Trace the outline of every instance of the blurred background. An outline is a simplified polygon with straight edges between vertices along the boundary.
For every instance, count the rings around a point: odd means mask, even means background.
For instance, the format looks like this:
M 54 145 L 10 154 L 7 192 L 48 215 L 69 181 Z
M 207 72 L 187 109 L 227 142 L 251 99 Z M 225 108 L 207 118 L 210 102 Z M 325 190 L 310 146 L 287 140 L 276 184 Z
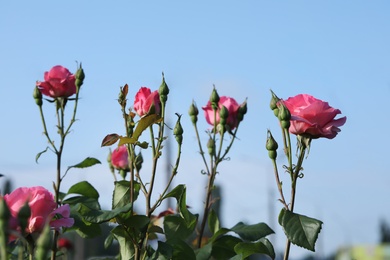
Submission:
M 304 179 L 299 179 L 296 212 L 322 220 L 324 224 L 313 254 L 294 246 L 290 256 L 295 259 L 331 257 L 352 247 L 360 249 L 366 254 L 385 249 L 377 245 L 389 239 L 390 208 L 388 200 L 390 196 L 388 164 L 390 141 L 388 135 L 388 99 L 390 92 L 390 36 L 389 1 L 338 1 L 199 1 L 195 2 L 175 1 L 114 1 L 39 1 L 1 1 L 0 6 L 0 66 L 1 84 L 0 173 L 4 175 L 0 182 L 12 181 L 13 187 L 41 185 L 51 190 L 55 175 L 55 155 L 47 152 L 35 163 L 35 156 L 47 147 L 38 110 L 32 97 L 36 80 L 43 80 L 43 73 L 55 65 L 62 65 L 75 73 L 78 62 L 82 62 L 86 76 L 81 92 L 77 121 L 68 137 L 63 156 L 64 170 L 89 156 L 99 159 L 103 164 L 86 169 L 71 169 L 62 185 L 64 191 L 78 181 L 87 180 L 99 190 L 102 207 L 110 209 L 113 179 L 106 162 L 109 148 L 99 146 L 105 135 L 111 133 L 125 134 L 118 99 L 120 85 L 129 84 L 129 105 L 140 86 L 158 89 L 163 71 L 170 90 L 168 102 L 168 125 L 173 127 L 176 119 L 175 113 L 183 114 L 184 146 L 181 165 L 174 184 L 187 183 L 187 200 L 193 212 L 201 212 L 207 177 L 201 174 L 203 166 L 193 128 L 187 113 L 192 100 L 200 107 L 206 104 L 214 84 L 220 96 L 232 96 L 241 104 L 248 97 L 248 112 L 238 132 L 238 139 L 230 153 L 230 160 L 223 163 L 216 181 L 222 195 L 221 205 L 222 225 L 231 227 L 241 220 L 249 224 L 267 222 L 277 233 L 270 237 L 277 251 L 284 251 L 285 237 L 277 222 L 277 216 L 282 206 L 279 202 L 272 166 L 264 146 L 268 128 L 281 143 L 279 126 L 269 107 L 270 89 L 283 99 L 303 92 L 310 94 L 341 110 L 348 120 L 334 140 L 314 140 L 308 158 L 304 163 Z M 171 152 L 164 154 L 159 175 L 161 186 L 165 181 L 165 169 L 174 162 L 176 149 L 173 142 Z M 49 131 L 55 135 L 55 109 L 45 101 L 44 106 Z M 207 142 L 206 130 L 210 127 L 200 115 L 199 127 L 203 144 Z M 143 151 L 144 158 L 143 173 L 149 175 L 148 151 Z M 280 167 L 285 163 L 284 157 L 278 156 Z M 288 176 L 282 174 L 282 181 L 288 181 Z

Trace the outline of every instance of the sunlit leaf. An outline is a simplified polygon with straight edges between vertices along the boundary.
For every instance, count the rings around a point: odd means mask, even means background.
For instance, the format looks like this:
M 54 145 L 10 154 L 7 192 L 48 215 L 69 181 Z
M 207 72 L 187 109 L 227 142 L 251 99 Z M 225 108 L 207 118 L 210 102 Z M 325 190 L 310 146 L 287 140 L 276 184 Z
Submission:
M 195 251 L 196 257 L 197 260 L 199 260 L 210 259 L 212 251 L 212 243 L 208 243 Z
M 137 142 L 137 140 L 133 138 L 125 137 L 119 137 L 119 142 L 118 146 L 120 146 L 126 144 L 133 144 Z
M 38 163 L 38 159 L 39 159 L 41 155 L 47 151 L 49 147 L 46 147 L 46 149 L 42 151 L 37 154 L 35 159 L 36 163 Z
M 99 194 L 98 192 L 89 182 L 85 181 L 81 181 L 81 182 L 75 184 L 68 190 L 67 194 L 78 194 L 91 198 L 97 199 L 99 198 Z
M 131 196 L 130 183 L 129 181 L 121 180 L 123 181 L 119 181 L 115 182 L 114 194 L 113 195 L 112 208 L 114 209 L 118 207 L 122 207 L 130 203 L 131 203 Z M 140 188 L 140 184 L 134 181 L 133 183 L 134 185 L 134 192 L 133 196 L 134 196 L 133 200 L 135 201 L 137 199 L 139 192 Z
M 211 210 L 208 217 L 208 223 L 210 231 L 214 234 L 220 229 L 220 224 L 217 213 L 216 213 L 214 209 L 211 209 Z
M 143 131 L 153 124 L 156 123 L 160 122 L 162 119 L 160 116 L 160 115 L 155 114 L 151 114 L 143 117 L 139 120 L 133 134 L 132 139 L 133 137 L 136 141 L 140 137 Z
M 269 256 L 273 259 L 275 259 L 275 254 L 274 249 L 272 245 L 268 239 L 264 238 L 263 238 L 256 242 L 241 242 L 237 244 L 234 248 L 235 252 L 239 255 L 241 255 L 241 259 L 245 259 L 251 255 L 256 254 L 264 254 Z
M 127 232 L 122 225 L 119 225 L 114 228 L 111 232 L 115 237 L 119 244 L 120 252 L 121 259 L 134 259 L 135 255 L 135 252 L 133 244 Z
M 294 213 L 283 208 L 280 213 L 278 219 L 279 223 L 282 227 L 288 239 L 294 244 L 312 251 L 315 251 L 315 243 L 321 230 L 323 222 L 319 220 L 302 215 Z
M 101 145 L 102 147 L 105 146 L 109 146 L 116 143 L 117 141 L 120 137 L 119 135 L 114 133 L 115 134 L 110 134 L 106 136 L 103 140 Z

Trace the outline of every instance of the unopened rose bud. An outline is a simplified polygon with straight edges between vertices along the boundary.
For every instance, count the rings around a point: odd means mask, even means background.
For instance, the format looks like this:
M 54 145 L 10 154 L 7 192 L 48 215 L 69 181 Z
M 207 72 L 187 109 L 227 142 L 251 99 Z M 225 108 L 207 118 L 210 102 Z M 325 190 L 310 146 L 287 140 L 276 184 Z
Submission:
M 220 120 L 220 124 L 225 125 L 227 121 L 227 119 L 229 116 L 229 112 L 227 108 L 223 105 L 222 104 L 220 111 L 219 110 Z
M 85 75 L 81 64 L 80 62 L 80 66 L 75 75 L 76 80 L 75 83 L 76 86 L 79 90 L 81 86 L 82 85 L 85 78 Z
M 279 99 L 271 89 L 271 95 L 272 95 L 270 103 L 270 107 L 272 111 L 273 110 L 277 108 L 277 103 L 279 102 L 280 98 Z
M 162 82 L 160 86 L 158 91 L 159 93 L 161 103 L 166 103 L 168 97 L 167 97 L 169 93 L 169 89 L 167 83 L 166 85 L 164 74 L 161 76 L 163 77 Z
M 215 141 L 211 138 L 210 137 L 207 144 L 208 152 L 210 155 L 214 155 L 215 153 Z
M 199 111 L 195 103 L 193 102 L 190 106 L 188 113 L 191 119 L 191 121 L 194 125 L 195 124 L 197 123 Z
M 278 144 L 273 137 L 270 131 L 268 130 L 267 134 L 266 149 L 268 150 L 268 154 L 271 159 L 274 160 L 276 159 L 277 155 Z
M 176 139 L 178 143 L 178 144 L 182 144 L 183 136 L 183 131 L 184 133 L 180 120 L 181 116 L 178 115 L 178 119 L 174 128 L 173 133 L 174 134 Z
M 279 112 L 278 114 L 278 118 L 280 121 L 284 120 L 289 121 L 291 119 L 291 115 L 290 112 L 286 106 L 281 102 L 279 102 L 278 105 Z
M 281 127 L 285 129 L 289 129 L 290 125 L 290 121 L 288 120 L 281 120 L 280 123 L 281 123 Z
M 238 110 L 237 117 L 238 121 L 241 122 L 244 118 L 244 116 L 247 112 L 247 102 L 245 99 L 244 103 L 241 104 Z
M 212 93 L 210 97 L 210 101 L 212 105 L 212 108 L 215 110 L 219 109 L 218 108 L 218 103 L 220 99 L 220 98 L 214 86 Z
M 42 106 L 42 94 L 40 90 L 39 91 L 38 87 L 35 87 L 33 93 L 33 97 L 35 101 L 38 106 Z

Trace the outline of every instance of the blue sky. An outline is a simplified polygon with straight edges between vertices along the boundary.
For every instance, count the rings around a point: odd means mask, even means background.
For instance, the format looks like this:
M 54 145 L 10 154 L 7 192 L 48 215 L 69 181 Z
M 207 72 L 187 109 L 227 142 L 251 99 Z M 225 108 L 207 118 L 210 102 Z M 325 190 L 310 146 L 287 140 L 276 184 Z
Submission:
M 200 106 L 206 104 L 214 83 L 220 95 L 232 96 L 240 103 L 248 98 L 248 113 L 239 131 L 239 141 L 235 143 L 229 161 L 223 164 L 217 179 L 223 190 L 223 218 L 225 226 L 231 226 L 242 220 L 251 223 L 263 221 L 275 225 L 274 241 L 277 248 L 283 249 L 285 236 L 277 225 L 276 216 L 281 207 L 278 201 L 271 165 L 264 147 L 267 128 L 271 129 L 276 137 L 280 136 L 276 120 L 268 108 L 271 88 L 279 97 L 286 98 L 301 93 L 308 93 L 341 110 L 348 119 L 340 134 L 334 140 L 314 140 L 308 160 L 304 164 L 305 176 L 298 184 L 296 211 L 323 220 L 324 224 L 317 246 L 318 255 L 327 255 L 342 246 L 353 244 L 375 244 L 378 240 L 379 219 L 390 221 L 388 159 L 388 99 L 390 92 L 390 21 L 388 17 L 389 1 L 199 1 L 191 3 L 182 1 L 148 1 L 142 2 L 118 1 L 114 4 L 104 1 L 85 2 L 3 1 L 0 5 L 0 63 L 1 87 L 0 172 L 12 179 L 16 186 L 43 185 L 51 189 L 54 178 L 54 155 L 46 153 L 36 165 L 34 156 L 46 147 L 38 110 L 31 96 L 36 80 L 43 80 L 43 73 L 58 63 L 76 71 L 76 61 L 82 62 L 86 74 L 76 123 L 66 145 L 63 165 L 74 165 L 89 155 L 98 158 L 104 164 L 85 170 L 72 170 L 64 182 L 64 190 L 73 183 L 86 179 L 99 189 L 103 206 L 109 206 L 112 187 L 108 185 L 112 179 L 105 161 L 108 149 L 100 147 L 102 138 L 109 133 L 123 133 L 120 110 L 116 100 L 120 85 L 130 84 L 130 99 L 142 85 L 155 89 L 160 85 L 162 71 L 171 90 L 168 107 L 173 122 L 175 112 L 183 114 L 184 140 L 183 161 L 175 184 L 186 183 L 189 194 L 188 203 L 200 213 L 206 177 L 200 174 L 201 160 L 197 152 L 195 134 L 186 113 L 193 99 Z M 53 132 L 55 119 L 53 107 L 45 103 L 48 122 Z M 293 246 L 292 256 L 301 257 L 306 251 Z M 199 129 L 208 129 L 204 120 L 200 120 Z M 269 205 L 273 205 L 274 218 L 270 219 Z M 279 164 L 286 163 L 280 157 Z M 208 139 L 203 134 L 203 143 Z M 149 167 L 145 164 L 145 175 Z

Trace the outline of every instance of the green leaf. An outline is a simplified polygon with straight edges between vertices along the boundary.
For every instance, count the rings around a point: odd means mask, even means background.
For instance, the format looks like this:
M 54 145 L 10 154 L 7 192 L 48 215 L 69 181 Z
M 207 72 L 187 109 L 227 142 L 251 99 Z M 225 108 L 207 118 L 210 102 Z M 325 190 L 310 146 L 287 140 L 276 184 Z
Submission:
M 123 226 L 119 225 L 120 226 L 115 227 L 111 232 L 117 240 L 119 244 L 120 248 L 120 259 L 133 259 L 135 255 L 135 250 L 130 238 L 127 233 Z
M 129 225 L 127 226 L 136 229 L 144 233 L 146 230 L 150 222 L 150 220 L 147 216 L 143 215 L 134 215 L 130 217 L 128 221 Z
M 165 234 L 167 239 L 171 239 L 175 238 L 184 239 L 191 235 L 194 229 L 192 226 L 189 227 L 184 219 L 179 216 L 171 215 L 169 215 L 164 217 L 164 228 Z
M 231 231 L 231 230 L 226 228 L 222 228 L 218 230 L 209 240 L 209 242 L 213 242 L 220 237 L 225 234 Z
M 250 241 L 256 241 L 266 236 L 274 233 L 274 232 L 268 225 L 264 223 L 260 223 L 252 225 L 247 225 L 241 222 L 239 222 L 230 230 L 238 234 L 242 239 Z
M 197 260 L 199 260 L 210 259 L 212 251 L 212 243 L 209 243 L 200 248 L 195 251 L 196 257 Z
M 100 205 L 97 199 L 87 197 L 83 196 L 75 196 L 62 201 L 63 204 L 69 204 L 71 207 L 80 203 L 86 206 L 91 209 L 100 210 Z
M 81 182 L 75 184 L 68 190 L 67 194 L 78 194 L 91 198 L 97 199 L 99 198 L 99 194 L 98 192 L 89 182 L 85 181 L 81 181 Z
M 192 260 L 196 260 L 196 258 L 195 254 L 193 250 L 187 243 L 182 240 L 175 238 L 176 239 L 171 239 L 167 240 L 167 243 L 173 247 L 173 257 L 170 259 L 181 259 Z
M 127 137 L 119 137 L 119 141 L 118 146 L 120 146 L 126 144 L 133 144 L 137 142 L 137 140 L 133 138 L 129 137 L 131 138 Z
M 171 192 L 165 195 L 162 200 L 166 199 L 167 198 L 172 197 L 176 198 L 180 215 L 186 220 L 187 224 L 187 225 L 191 226 L 195 228 L 197 221 L 198 216 L 191 213 L 188 209 L 186 203 L 186 189 L 185 185 L 178 185 L 178 186 L 174 188 Z
M 49 147 L 46 147 L 46 149 L 42 151 L 37 154 L 35 160 L 37 164 L 38 162 L 38 160 L 43 153 L 47 152 L 47 151 Z
M 168 260 L 172 259 L 173 255 L 173 247 L 170 245 L 164 242 L 160 241 L 158 241 L 158 247 L 157 249 L 152 256 L 151 259 L 156 260 Z
M 71 168 L 85 168 L 90 167 L 96 164 L 101 164 L 101 163 L 98 159 L 89 157 L 88 157 L 81 162 L 75 165 L 71 166 L 68 167 L 67 171 Z
M 228 235 L 220 237 L 218 239 L 213 242 L 212 254 L 213 258 L 218 259 L 228 259 L 235 256 L 236 254 L 234 248 L 238 243 L 242 242 L 242 240 L 236 237 Z
M 273 259 L 275 259 L 275 254 L 274 249 L 272 245 L 268 239 L 264 238 L 263 238 L 256 242 L 242 242 L 237 244 L 234 248 L 235 252 L 239 255 L 241 255 L 242 259 L 244 259 L 251 255 L 256 254 L 264 254 L 269 256 Z
M 323 222 L 319 220 L 302 215 L 294 213 L 283 208 L 280 213 L 278 219 L 279 223 L 282 227 L 288 239 L 294 244 L 314 252 L 315 250 L 315 243 L 321 230 Z
M 148 229 L 148 233 L 157 233 L 164 234 L 164 230 L 159 226 L 155 225 L 151 225 Z
M 121 213 L 127 212 L 132 208 L 132 204 L 127 204 L 126 206 L 118 208 L 116 208 L 112 210 L 92 210 L 83 205 L 81 206 L 80 213 L 84 218 L 85 220 L 89 222 L 98 224 L 101 223 L 106 222 L 114 218 Z
M 119 181 L 115 182 L 114 194 L 113 195 L 112 208 L 114 209 L 118 207 L 122 207 L 130 203 L 131 203 L 131 196 L 130 183 L 129 181 L 121 180 L 123 181 Z M 138 196 L 140 188 L 140 184 L 134 181 L 134 202 L 138 197 Z
M 79 213 L 78 211 L 81 206 L 81 204 L 79 204 L 75 206 L 71 206 L 71 215 L 70 215 L 74 220 L 74 224 L 71 228 L 67 228 L 67 230 L 75 230 L 81 237 L 86 238 L 90 238 L 95 237 L 101 235 L 101 230 L 100 225 L 96 224 L 89 223 L 84 221 L 82 217 Z
M 155 114 L 151 114 L 143 117 L 139 120 L 135 129 L 133 133 L 132 138 L 136 139 L 137 140 L 141 135 L 143 131 L 153 124 L 156 123 L 160 122 L 162 119 L 160 116 L 160 115 Z
M 214 234 L 220 229 L 220 224 L 217 213 L 216 213 L 214 209 L 211 209 L 211 210 L 208 217 L 208 223 L 210 231 Z

